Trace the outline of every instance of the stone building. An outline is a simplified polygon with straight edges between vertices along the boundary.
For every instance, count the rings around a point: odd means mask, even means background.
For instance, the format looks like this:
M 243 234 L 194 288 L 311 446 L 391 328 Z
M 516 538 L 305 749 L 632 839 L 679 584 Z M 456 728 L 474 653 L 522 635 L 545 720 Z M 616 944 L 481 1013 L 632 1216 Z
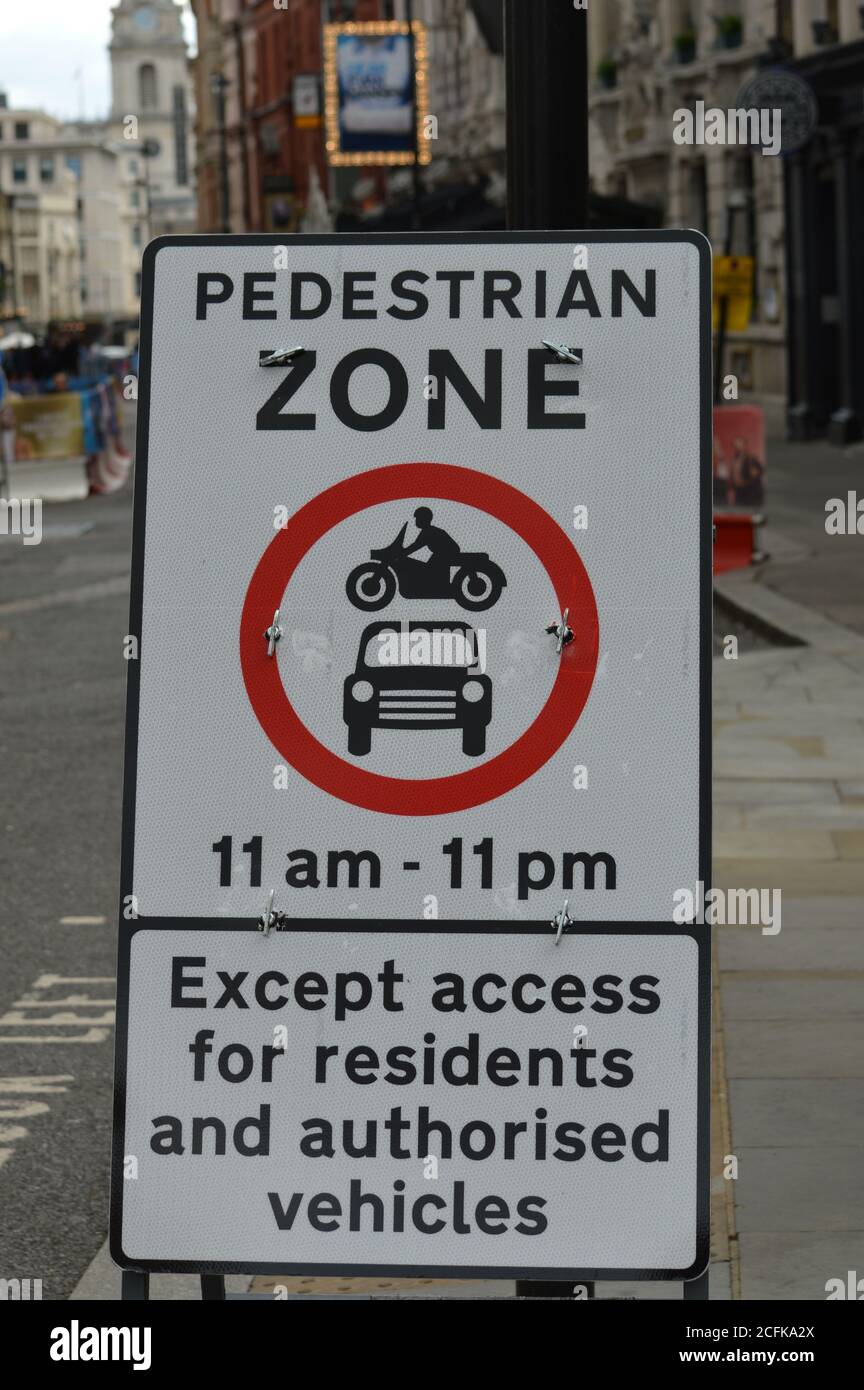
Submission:
M 125 213 L 130 238 L 137 247 L 159 234 L 194 230 L 196 219 L 193 116 L 186 41 L 183 34 L 181 12 L 174 0 L 120 0 L 112 11 L 110 50 L 112 101 L 106 136 L 126 153 L 126 172 L 133 187 L 141 193 L 139 208 L 131 199 Z
M 81 314 L 82 248 L 78 216 L 78 187 L 75 173 L 67 164 L 62 122 L 38 110 L 8 109 L 5 97 L 0 96 L 0 191 L 6 205 L 6 235 L 3 249 L 6 313 L 23 315 L 33 325 L 45 326 L 50 320 L 75 318 Z
M 589 5 L 590 159 L 592 186 L 598 191 L 658 207 L 663 225 L 695 227 L 707 234 L 718 252 L 726 245 L 730 204 L 733 208 L 731 251 L 756 257 L 756 297 L 752 322 L 745 331 L 728 335 L 726 368 L 737 376 L 741 400 L 756 399 L 765 406 L 770 429 L 781 428 L 786 393 L 784 216 L 781 160 L 737 145 L 682 145 L 673 141 L 674 113 L 704 100 L 706 107 L 733 108 L 744 82 L 755 74 L 773 29 L 776 6 L 772 0 L 751 0 L 745 5 L 729 0 L 622 0 L 617 5 Z
M 193 63 L 197 117 L 198 227 L 209 232 L 222 229 L 226 196 L 230 231 L 297 229 L 317 188 L 324 189 L 333 208 L 362 216 L 382 212 L 410 198 L 413 178 L 407 168 L 328 168 L 322 122 L 301 115 L 298 93 L 322 80 L 322 26 L 328 22 L 405 21 L 410 15 L 406 0 L 280 0 L 280 5 L 248 4 L 241 0 L 190 0 L 197 25 L 197 56 Z M 426 190 L 492 180 L 503 201 L 504 137 L 504 82 L 501 5 L 495 0 L 412 0 L 410 14 L 427 25 L 429 110 L 436 120 L 430 163 L 423 168 L 423 183 Z M 444 203 L 433 210 L 437 225 L 447 225 Z M 217 92 L 221 84 L 224 118 Z
M 850 50 L 861 48 L 863 8 L 854 0 L 618 0 L 588 6 L 592 183 L 596 190 L 656 206 L 666 226 L 693 226 L 707 233 L 718 253 L 729 243 L 733 252 L 755 257 L 755 295 L 752 321 L 745 331 L 728 335 L 726 367 L 739 378 L 740 400 L 755 399 L 765 406 L 769 430 L 782 431 L 788 403 L 794 433 L 827 427 L 838 411 L 845 412 L 839 433 L 855 435 L 855 417 L 864 414 L 863 385 L 854 390 L 854 367 L 864 347 L 852 347 L 864 300 L 841 309 L 836 287 L 852 278 L 851 239 L 841 233 L 848 224 L 849 188 L 860 187 L 863 61 Z M 775 158 L 735 144 L 685 145 L 673 141 L 674 113 L 704 100 L 706 107 L 735 108 L 746 81 L 775 67 L 819 75 L 824 94 L 817 96 L 818 125 L 803 154 Z M 845 143 L 844 163 L 836 160 L 837 115 L 825 99 L 841 71 L 850 98 L 841 125 L 848 126 L 854 106 L 859 135 Z M 814 261 L 819 188 L 823 188 L 823 208 L 843 266 L 834 269 L 835 247 L 820 241 L 821 267 Z M 846 389 L 832 388 L 829 379 L 842 379 L 845 367 Z M 800 236 L 802 219 L 810 226 L 805 245 Z M 839 168 L 839 183 L 824 193 Z M 813 351 L 820 331 L 824 347 Z M 847 199 L 840 214 L 838 198 Z

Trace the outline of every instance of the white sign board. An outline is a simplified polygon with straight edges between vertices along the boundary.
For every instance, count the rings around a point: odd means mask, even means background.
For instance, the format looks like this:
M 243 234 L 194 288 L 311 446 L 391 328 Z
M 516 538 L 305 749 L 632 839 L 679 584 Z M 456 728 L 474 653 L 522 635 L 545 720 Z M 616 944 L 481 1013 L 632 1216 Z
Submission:
M 312 238 L 163 238 L 145 252 L 132 635 L 140 640 L 140 660 L 131 662 L 123 885 L 126 920 L 257 919 L 269 900 L 291 919 L 548 920 L 567 897 L 577 920 L 669 922 L 675 892 L 708 880 L 708 745 L 710 641 L 710 253 L 698 232 L 563 235 Z M 303 349 L 283 366 L 262 367 L 261 358 L 292 346 Z M 577 350 L 581 365 L 546 348 L 543 340 Z M 574 639 L 559 652 L 554 626 L 571 628 Z
M 511 1278 L 529 1268 L 535 1278 L 695 1277 L 707 1264 L 709 948 L 706 929 L 589 928 L 555 945 L 553 934 L 531 926 L 455 924 L 459 930 L 424 930 L 411 921 L 326 927 L 314 919 L 282 934 L 209 926 L 137 929 L 123 940 L 120 982 L 121 1022 L 127 1041 L 125 1072 L 120 1074 L 111 1253 L 125 1267 L 260 1272 L 407 1273 Z
M 124 818 L 112 1248 L 119 1262 L 136 1268 L 361 1272 L 440 1271 L 560 1277 L 695 1277 L 707 1263 L 708 961 L 704 928 L 672 926 L 679 894 L 709 880 L 711 506 L 710 253 L 695 232 L 564 236 L 310 237 L 163 238 L 145 252 Z M 575 925 L 558 942 L 548 922 L 567 902 Z M 272 907 L 282 929 L 262 935 L 255 922 Z

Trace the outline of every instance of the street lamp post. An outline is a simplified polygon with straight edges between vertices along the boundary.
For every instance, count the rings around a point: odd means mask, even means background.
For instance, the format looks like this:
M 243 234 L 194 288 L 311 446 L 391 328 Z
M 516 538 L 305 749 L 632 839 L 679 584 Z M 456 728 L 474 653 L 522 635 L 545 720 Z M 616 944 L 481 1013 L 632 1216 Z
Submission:
M 230 233 L 230 212 L 226 124 L 226 92 L 229 85 L 228 79 L 220 72 L 215 72 L 211 75 L 210 86 L 215 102 L 219 144 L 219 182 L 221 230 L 226 233 Z
M 576 229 L 587 225 L 588 148 L 587 12 L 561 0 L 505 0 L 508 220 L 511 229 Z
M 150 160 L 158 156 L 161 150 L 159 142 L 154 139 L 146 139 L 141 146 L 141 152 L 144 162 L 145 219 L 146 229 L 146 238 L 149 243 L 153 235 L 152 224 L 152 210 L 150 168 Z

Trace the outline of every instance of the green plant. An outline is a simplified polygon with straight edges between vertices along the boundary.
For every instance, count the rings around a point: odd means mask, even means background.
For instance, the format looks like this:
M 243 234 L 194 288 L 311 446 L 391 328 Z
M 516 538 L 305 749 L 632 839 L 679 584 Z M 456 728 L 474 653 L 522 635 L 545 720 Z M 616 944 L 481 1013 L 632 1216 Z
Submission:
M 726 47 L 737 47 L 741 42 L 743 31 L 743 23 L 739 14 L 726 14 L 713 17 L 719 38 Z
M 610 88 L 615 86 L 617 79 L 617 62 L 610 56 L 606 56 L 597 63 L 596 74 L 597 78 L 602 85 Z
M 697 36 L 695 29 L 690 25 L 674 36 L 673 46 L 680 61 L 685 61 L 695 56 Z

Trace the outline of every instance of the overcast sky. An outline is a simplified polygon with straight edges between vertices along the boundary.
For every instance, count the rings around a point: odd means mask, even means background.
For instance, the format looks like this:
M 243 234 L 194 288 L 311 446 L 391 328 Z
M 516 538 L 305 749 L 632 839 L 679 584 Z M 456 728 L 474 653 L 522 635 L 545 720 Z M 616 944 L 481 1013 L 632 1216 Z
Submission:
M 93 119 L 107 114 L 110 103 L 110 78 L 107 46 L 110 36 L 110 15 L 113 0 L 0 0 L 0 90 L 6 91 L 9 107 L 37 107 L 61 117 Z M 194 47 L 194 18 L 185 0 L 182 7 L 187 41 Z

